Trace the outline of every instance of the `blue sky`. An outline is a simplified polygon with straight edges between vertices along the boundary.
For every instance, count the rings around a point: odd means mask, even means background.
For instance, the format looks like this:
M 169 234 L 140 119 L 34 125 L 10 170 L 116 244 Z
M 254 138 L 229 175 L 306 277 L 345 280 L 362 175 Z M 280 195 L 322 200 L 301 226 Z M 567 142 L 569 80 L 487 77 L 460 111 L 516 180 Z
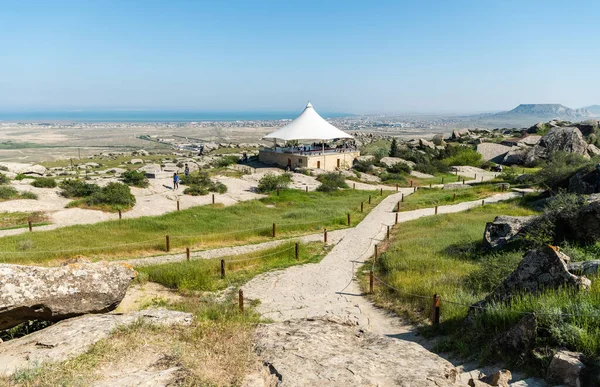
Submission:
M 358 113 L 427 112 L 471 112 L 509 109 L 521 103 L 561 103 L 571 107 L 600 104 L 600 26 L 600 2 L 596 1 L 443 1 L 259 1 L 132 1 L 25 1 L 2 1 L 0 13 L 0 110 L 43 109 L 177 109 L 210 110 L 300 110 L 309 98 L 318 110 Z

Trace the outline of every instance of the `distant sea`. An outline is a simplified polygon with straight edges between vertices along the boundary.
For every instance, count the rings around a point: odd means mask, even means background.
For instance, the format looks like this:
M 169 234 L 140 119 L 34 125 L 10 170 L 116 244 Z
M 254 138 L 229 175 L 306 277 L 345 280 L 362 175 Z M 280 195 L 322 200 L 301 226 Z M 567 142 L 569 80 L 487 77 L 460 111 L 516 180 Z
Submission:
M 139 110 L 84 111 L 75 110 L 71 111 L 18 111 L 12 112 L 0 111 L 0 122 L 11 122 L 46 123 L 59 122 L 63 123 L 76 122 L 138 122 L 142 123 L 161 122 L 175 122 L 250 121 L 261 121 L 289 119 L 295 118 L 302 112 L 261 112 L 257 111 L 247 112 L 169 111 Z M 351 114 L 341 113 L 325 113 L 319 113 L 325 118 L 333 118 L 351 116 Z

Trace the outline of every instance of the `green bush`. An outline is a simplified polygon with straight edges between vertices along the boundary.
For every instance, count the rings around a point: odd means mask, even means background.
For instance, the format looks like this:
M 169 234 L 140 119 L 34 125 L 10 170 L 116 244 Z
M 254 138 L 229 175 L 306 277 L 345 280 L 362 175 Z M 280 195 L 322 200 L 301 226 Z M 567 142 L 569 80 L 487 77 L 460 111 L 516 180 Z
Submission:
M 229 155 L 230 156 L 224 156 L 216 160 L 213 164 L 214 166 L 223 168 L 238 163 L 239 159 L 237 156 L 233 156 Z
M 597 164 L 597 160 L 589 161 L 582 156 L 577 154 L 564 152 L 555 152 L 550 155 L 547 163 L 537 174 L 537 184 L 545 188 L 556 189 L 560 187 L 565 187 L 568 183 L 569 178 L 582 169 L 588 167 L 592 167 Z
M 394 173 L 390 173 L 384 172 L 379 175 L 379 177 L 382 181 L 387 182 L 395 182 L 402 183 L 406 182 L 406 178 L 405 175 Z
M 19 196 L 18 192 L 14 187 L 3 185 L 4 186 L 0 186 L 0 199 L 6 200 L 15 198 Z
M 194 172 L 182 178 L 181 183 L 188 186 L 184 191 L 184 194 L 188 194 L 194 196 L 206 195 L 210 192 L 224 193 L 227 192 L 227 187 L 222 183 L 218 182 L 214 182 L 210 179 L 209 175 L 205 172 Z
M 26 178 L 28 178 L 28 176 L 22 173 L 18 173 L 15 178 L 15 180 L 19 180 L 18 181 L 22 180 Z
M 146 188 L 149 184 L 148 180 L 143 172 L 130 170 L 132 171 L 127 171 L 122 174 L 122 178 L 124 183 L 130 186 L 133 186 L 141 188 Z
M 129 186 L 122 183 L 112 182 L 94 193 L 86 199 L 86 203 L 91 206 L 98 205 L 107 205 L 115 209 L 124 209 L 132 207 L 136 201 L 135 197 L 131 194 Z
M 409 174 L 411 171 L 411 167 L 405 163 L 401 162 L 400 162 L 393 165 L 391 166 L 386 168 L 387 172 L 391 173 L 392 174 Z
M 482 155 L 474 149 L 470 147 L 464 146 L 447 146 L 445 156 L 442 160 L 443 163 L 448 166 L 472 166 L 479 167 L 482 163 Z
M 510 183 L 512 184 L 516 182 L 518 175 L 518 171 L 516 168 L 512 167 L 505 167 L 499 177 L 499 178 L 506 182 Z
M 99 186 L 95 184 L 86 183 L 82 181 L 74 179 L 68 179 L 61 182 L 59 186 L 62 190 L 61 195 L 67 198 L 81 198 L 90 196 L 100 190 Z
M 349 188 L 345 182 L 345 178 L 342 174 L 334 172 L 330 172 L 332 173 L 327 173 L 319 175 L 316 179 L 322 184 L 317 187 L 317 191 L 324 192 L 330 192 L 338 190 L 340 188 Z
M 353 166 L 353 169 L 359 172 L 364 173 L 368 173 L 372 171 L 373 169 L 374 163 L 371 161 L 362 160 L 360 161 L 356 161 Z
M 42 188 L 53 188 L 57 187 L 56 179 L 43 177 L 44 178 L 38 178 L 34 180 L 31 184 L 33 187 Z
M 278 189 L 283 189 L 288 188 L 292 180 L 292 175 L 287 173 L 276 175 L 272 173 L 267 173 L 260 179 L 258 184 L 257 191 L 261 193 L 266 193 L 274 191 Z
M 9 184 L 10 183 L 10 179 L 5 175 L 0 173 L 0 185 L 7 184 Z
M 8 167 L 4 165 L 0 165 L 0 171 L 9 171 Z
M 20 194 L 20 198 L 25 199 L 29 199 L 36 200 L 38 199 L 38 195 L 34 193 L 29 191 L 26 191 Z

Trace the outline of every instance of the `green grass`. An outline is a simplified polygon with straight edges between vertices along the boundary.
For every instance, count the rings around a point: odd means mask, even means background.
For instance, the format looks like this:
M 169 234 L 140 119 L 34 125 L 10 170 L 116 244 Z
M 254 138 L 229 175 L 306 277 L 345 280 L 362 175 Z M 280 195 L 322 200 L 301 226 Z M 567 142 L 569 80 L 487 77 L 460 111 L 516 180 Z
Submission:
M 146 274 L 149 280 L 173 289 L 191 291 L 215 291 L 224 289 L 230 286 L 240 286 L 256 275 L 275 269 L 280 269 L 299 264 L 318 262 L 324 255 L 325 251 L 323 243 L 317 242 L 306 244 L 299 244 L 299 259 L 295 259 L 295 242 L 290 242 L 273 248 L 258 251 L 247 254 L 208 260 L 193 260 L 189 262 L 170 263 L 137 268 L 138 272 Z M 222 258 L 225 262 L 226 278 L 221 278 L 220 271 L 220 262 Z
M 510 304 L 491 304 L 489 310 L 475 315 L 474 326 L 465 326 L 465 321 L 470 305 L 483 299 L 515 269 L 525 251 L 511 250 L 492 252 L 483 250 L 481 241 L 486 222 L 492 221 L 496 215 L 524 216 L 534 214 L 525 205 L 525 200 L 517 199 L 512 201 L 478 207 L 462 213 L 434 216 L 423 218 L 403 224 L 394 231 L 393 239 L 388 249 L 375 264 L 375 275 L 398 290 L 391 289 L 376 281 L 375 302 L 398 313 L 406 315 L 415 322 L 426 323 L 431 316 L 433 294 L 441 295 L 441 325 L 435 328 L 426 324 L 421 327 L 425 335 L 444 335 L 438 346 L 439 350 L 456 352 L 464 356 L 474 356 L 480 360 L 493 358 L 489 348 L 495 336 L 507 330 L 527 313 L 551 313 L 555 316 L 539 316 L 538 323 L 542 330 L 546 329 L 551 335 L 538 338 L 537 347 L 553 347 L 564 346 L 595 358 L 600 348 L 600 282 L 595 278 L 590 292 L 575 292 L 567 290 L 547 291 L 537 296 L 526 294 L 515 297 Z M 524 360 L 514 353 L 503 360 L 522 366 Z M 366 265 L 361 282 L 366 287 L 367 271 L 372 265 Z M 568 314 L 578 314 L 583 316 L 556 316 L 561 313 Z
M 382 152 L 381 149 L 385 152 L 384 156 L 388 156 L 390 149 L 391 141 L 387 140 L 378 140 L 371 143 L 360 147 L 361 155 L 377 155 L 378 152 Z
M 0 230 L 4 230 L 11 229 L 28 227 L 28 221 L 32 221 L 35 226 L 50 224 L 48 221 L 48 217 L 42 212 L 9 212 L 0 214 Z
M 118 220 L 86 225 L 71 226 L 49 231 L 30 233 L 0 238 L 0 261 L 8 263 L 44 263 L 83 255 L 93 260 L 104 259 L 121 259 L 127 256 L 157 255 L 165 252 L 165 235 L 169 234 L 171 250 L 181 251 L 187 246 L 194 250 L 259 242 L 272 239 L 272 224 L 277 223 L 277 237 L 288 237 L 321 231 L 325 227 L 331 230 L 347 227 L 347 213 L 351 214 L 353 224 L 357 224 L 388 192 L 381 197 L 377 191 L 361 191 L 345 190 L 331 193 L 311 192 L 307 193 L 296 190 L 282 190 L 279 197 L 274 194 L 262 199 L 244 202 L 228 207 L 218 205 L 200 206 L 160 216 Z M 365 202 L 365 213 L 360 213 L 360 202 Z M 372 195 L 372 205 L 367 205 L 368 195 Z
M 138 159 L 147 160 L 158 163 L 164 159 L 176 157 L 171 154 L 150 154 L 152 155 L 142 156 L 138 155 L 132 156 L 131 155 L 125 156 L 103 157 L 81 158 L 83 159 L 72 158 L 73 164 L 76 167 L 81 164 L 91 163 L 89 162 L 97 163 L 101 165 L 97 170 L 119 167 L 131 170 L 137 169 L 145 164 L 131 164 L 121 165 L 133 159 Z M 41 162 L 40 164 L 47 168 L 52 168 L 56 167 L 69 168 L 71 167 L 71 160 L 67 159 L 63 159 L 59 160 Z M 84 170 L 79 173 L 85 174 Z
M 422 188 L 417 190 L 417 192 L 405 197 L 404 202 L 401 203 L 400 211 L 409 211 L 423 208 L 427 208 L 444 205 L 453 204 L 481 199 L 500 193 L 502 191 L 501 187 L 494 184 L 478 184 L 470 188 L 450 190 L 445 190 L 438 188 Z M 456 199 L 453 198 L 456 193 Z

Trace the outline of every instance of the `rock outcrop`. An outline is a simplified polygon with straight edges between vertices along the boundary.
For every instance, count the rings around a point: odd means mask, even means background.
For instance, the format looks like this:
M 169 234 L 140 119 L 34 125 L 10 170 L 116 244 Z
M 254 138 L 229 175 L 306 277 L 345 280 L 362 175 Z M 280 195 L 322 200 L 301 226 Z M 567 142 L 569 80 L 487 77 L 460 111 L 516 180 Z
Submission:
M 0 375 L 10 375 L 16 370 L 41 364 L 48 361 L 57 362 L 68 360 L 88 351 L 93 344 L 107 337 L 118 327 L 126 327 L 138 322 L 165 326 L 178 324 L 183 325 L 190 325 L 193 320 L 193 314 L 162 309 L 120 314 L 87 315 L 62 321 L 49 327 L 20 338 L 0 343 Z
M 589 157 L 587 151 L 588 145 L 584 139 L 580 130 L 575 127 L 554 127 L 546 135 L 542 137 L 538 144 L 528 153 L 526 162 L 529 164 L 534 164 L 540 159 L 545 159 L 554 152 L 558 151 L 579 154 L 585 157 Z
M 600 260 L 590 260 L 592 261 L 576 262 L 572 262 L 567 265 L 569 272 L 575 275 L 581 275 L 592 276 L 597 274 L 600 270 Z
M 487 222 L 484 233 L 483 242 L 485 247 L 492 249 L 502 248 L 512 241 L 516 237 L 526 231 L 527 226 L 531 225 L 536 217 L 532 216 L 515 217 L 509 216 L 497 216 L 493 222 Z
M 583 354 L 569 351 L 558 351 L 553 357 L 547 372 L 547 376 L 546 379 L 549 383 L 563 385 L 570 387 L 578 387 L 583 386 L 581 379 L 581 375 L 585 367 L 582 360 L 584 359 Z
M 564 239 L 587 243 L 591 243 L 600 240 L 600 200 L 594 199 L 575 213 L 565 212 L 560 213 L 557 217 L 555 233 L 557 239 L 564 240 Z
M 537 250 L 532 250 L 526 253 L 521 263 L 484 301 L 475 305 L 479 306 L 483 306 L 489 301 L 508 301 L 514 295 L 520 293 L 535 293 L 544 289 L 555 289 L 565 287 L 569 287 L 577 289 L 587 289 L 591 286 L 591 281 L 585 277 L 581 277 L 571 274 L 568 270 L 567 263 L 571 260 L 568 256 L 561 252 L 556 248 L 551 246 L 547 246 Z
M 512 149 L 506 153 L 501 163 L 505 165 L 520 165 L 524 164 L 527 158 L 528 153 L 530 152 L 531 148 L 525 147 L 517 147 Z
M 522 354 L 527 354 L 534 348 L 537 336 L 537 320 L 535 315 L 529 314 L 531 315 L 526 315 L 514 326 L 507 331 L 502 333 L 495 337 L 492 343 L 492 348 L 496 353 L 513 355 Z
M 498 163 L 502 162 L 505 156 L 512 148 L 508 146 L 495 143 L 484 142 L 477 145 L 477 151 L 481 154 L 483 159 L 487 161 L 497 162 Z
M 123 298 L 130 283 L 137 273 L 130 267 L 122 264 L 101 262 L 97 263 L 83 262 L 74 262 L 63 266 L 50 268 L 4 264 L 0 265 L 0 329 L 7 329 L 29 320 L 57 321 L 89 313 L 104 313 L 115 309 Z
M 415 387 L 426 386 L 454 386 L 456 381 L 457 371 L 451 364 L 417 344 L 363 331 L 352 322 L 333 317 L 322 318 L 300 319 L 263 325 L 257 329 L 256 346 L 257 353 L 285 386 L 331 385 L 333 381 L 336 386 L 371 385 L 387 385 L 392 381 L 397 381 L 402 385 Z
M 386 165 L 387 167 L 391 167 L 399 163 L 407 164 L 410 168 L 414 168 L 416 165 L 414 162 L 406 160 L 401 158 L 395 157 L 384 157 L 380 159 L 380 163 Z
M 568 191 L 572 193 L 583 194 L 591 194 L 600 192 L 600 164 L 594 170 L 590 171 L 581 171 L 572 176 L 569 180 L 568 187 Z

